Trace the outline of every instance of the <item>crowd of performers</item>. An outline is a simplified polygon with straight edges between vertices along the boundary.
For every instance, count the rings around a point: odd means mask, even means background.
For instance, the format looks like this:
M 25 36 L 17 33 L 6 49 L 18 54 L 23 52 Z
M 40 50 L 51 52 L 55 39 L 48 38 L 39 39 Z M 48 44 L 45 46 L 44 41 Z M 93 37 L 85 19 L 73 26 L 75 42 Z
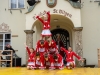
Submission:
M 52 39 L 52 35 L 50 31 L 50 14 L 51 13 L 47 12 L 47 15 L 44 16 L 44 20 L 42 20 L 39 16 L 35 17 L 43 23 L 43 29 L 41 34 L 42 38 L 37 42 L 36 49 L 32 48 L 29 48 L 26 44 L 26 49 L 28 53 L 29 57 L 28 62 L 27 69 L 60 69 L 60 70 L 64 68 L 63 57 L 64 56 L 60 54 L 58 50 L 58 48 L 55 41 Z M 73 56 L 77 57 L 79 61 L 82 60 L 84 60 L 74 52 L 73 52 L 71 47 L 67 48 L 69 49 L 67 51 L 64 47 L 60 47 L 60 49 L 63 53 L 64 51 L 66 55 L 67 56 L 65 60 L 67 61 L 66 68 L 71 69 L 75 67 L 75 61 L 73 60 Z

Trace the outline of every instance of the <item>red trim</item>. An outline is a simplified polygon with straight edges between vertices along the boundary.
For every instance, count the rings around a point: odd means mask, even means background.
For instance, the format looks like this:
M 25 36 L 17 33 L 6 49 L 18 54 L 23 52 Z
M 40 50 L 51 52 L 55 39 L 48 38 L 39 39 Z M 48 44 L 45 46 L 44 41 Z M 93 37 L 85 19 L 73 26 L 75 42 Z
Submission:
M 49 35 L 40 34 L 43 36 L 52 36 L 52 34 L 47 34 Z
M 26 65 L 29 66 L 35 66 L 33 65 Z
M 43 30 L 50 29 L 50 27 L 43 27 Z

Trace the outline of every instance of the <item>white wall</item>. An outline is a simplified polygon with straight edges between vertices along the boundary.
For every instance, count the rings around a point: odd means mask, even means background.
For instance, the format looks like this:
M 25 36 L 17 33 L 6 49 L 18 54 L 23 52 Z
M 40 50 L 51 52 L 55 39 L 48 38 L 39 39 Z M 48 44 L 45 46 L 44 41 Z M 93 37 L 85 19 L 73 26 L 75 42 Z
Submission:
M 24 44 L 26 41 L 26 35 L 24 31 L 25 29 L 25 12 L 28 10 L 26 9 L 28 5 L 27 4 L 25 1 L 25 9 L 21 9 L 22 11 L 22 13 L 20 13 L 20 10 L 15 9 L 17 10 L 11 10 L 12 14 L 10 13 L 9 6 L 9 0 L 2 0 L 2 2 L 0 2 L 0 24 L 2 24 L 4 22 L 6 25 L 7 23 L 11 30 L 11 35 L 18 35 L 18 37 L 11 37 L 12 39 L 11 38 L 11 43 L 12 47 L 16 50 L 17 50 L 19 51 L 15 53 L 19 54 L 17 55 L 22 58 L 22 64 L 25 64 L 26 58 L 25 60 L 26 56 L 26 52 L 25 49 Z
M 13 35 L 18 35 L 18 37 L 12 37 L 12 39 L 11 43 L 13 47 L 13 48 L 18 50 L 17 55 L 18 53 L 18 56 L 22 57 L 22 64 L 25 64 L 26 53 L 25 48 L 23 43 L 26 41 L 26 33 L 25 35 L 24 30 L 29 30 L 31 29 L 33 25 L 36 20 L 33 19 L 33 16 L 39 14 L 39 12 L 43 12 L 45 10 L 50 11 L 51 14 L 54 14 L 53 11 L 55 9 L 60 9 L 64 10 L 69 13 L 72 14 L 72 18 L 71 18 L 67 16 L 73 23 L 75 28 L 76 27 L 81 27 L 81 21 L 82 19 L 82 24 L 83 30 L 82 34 L 83 42 L 83 55 L 87 60 L 87 64 L 96 64 L 96 66 L 98 61 L 97 58 L 97 48 L 100 48 L 100 41 L 99 43 L 100 37 L 100 21 L 99 23 L 100 17 L 99 18 L 100 10 L 100 6 L 98 6 L 98 3 L 94 2 L 89 3 L 91 2 L 88 0 L 81 0 L 84 1 L 84 5 L 82 9 L 80 14 L 80 9 L 76 9 L 71 6 L 66 0 L 57 0 L 57 5 L 53 8 L 51 8 L 47 7 L 46 2 L 46 0 L 41 0 L 41 2 L 35 6 L 35 7 L 31 13 L 25 14 L 27 11 L 27 7 L 28 5 L 26 1 L 25 4 L 25 9 L 21 9 L 22 11 L 22 13 L 20 13 L 20 10 L 10 10 L 12 11 L 12 15 L 10 12 L 9 7 L 8 9 L 9 0 L 2 0 L 2 2 L 0 2 L 0 24 L 4 23 L 3 22 L 9 25 L 12 32 L 10 33 Z M 42 29 L 38 25 L 34 27 L 35 34 L 34 32 L 33 37 L 33 47 L 35 47 L 36 43 L 40 37 L 40 34 Z M 74 47 L 74 32 L 70 31 L 72 30 L 69 26 L 69 30 L 68 27 L 64 27 L 65 24 L 61 27 L 67 29 L 71 35 L 73 45 Z M 55 13 L 56 14 L 62 15 L 64 14 Z M 40 29 L 38 30 L 37 30 L 38 28 Z M 6 12 L 5 10 L 6 7 Z
M 47 7 L 46 2 L 46 0 L 40 0 L 42 1 L 39 3 L 34 7 L 33 11 L 27 14 L 26 15 L 26 29 L 30 30 L 32 27 L 32 26 L 36 20 L 33 19 L 34 14 L 36 16 L 41 12 L 42 13 L 45 11 L 43 10 L 50 11 L 51 14 L 59 14 L 64 16 L 64 14 L 60 14 L 59 11 L 59 9 L 64 10 L 64 11 L 69 13 L 73 15 L 72 16 L 71 18 L 69 16 L 65 16 L 68 17 L 70 19 L 71 19 L 71 20 L 74 24 L 75 27 L 80 27 L 81 25 L 81 20 L 80 9 L 77 9 L 73 8 L 69 2 L 65 0 L 57 0 L 57 5 L 53 8 L 51 8 Z M 54 11 L 52 10 L 57 9 L 58 11 L 58 13 L 53 13 Z M 62 4 L 63 4 L 63 5 L 62 6 Z
M 57 0 L 57 5 L 53 8 L 51 8 L 47 7 L 46 2 L 46 0 L 41 0 L 41 2 L 36 5 L 32 11 L 26 14 L 26 29 L 28 30 L 32 29 L 33 25 L 35 26 L 36 24 L 36 28 L 33 28 L 35 29 L 37 28 L 37 30 L 35 30 L 35 31 L 34 35 L 33 34 L 34 38 L 33 36 L 33 40 L 34 44 L 33 45 L 35 48 L 36 42 L 40 39 L 40 35 L 42 30 L 41 23 L 39 22 L 35 23 L 36 21 L 36 19 L 34 20 L 33 16 L 37 16 L 40 12 L 42 13 L 45 11 L 43 10 L 50 11 L 51 15 L 51 17 L 55 16 L 51 14 L 53 14 L 58 15 L 56 14 L 61 15 L 65 16 L 63 15 L 65 14 L 60 14 L 59 11 L 60 9 L 65 11 L 66 12 L 71 14 L 73 16 L 71 18 L 68 16 L 65 17 L 68 18 L 73 22 L 74 27 L 81 27 L 81 18 L 80 9 L 73 8 L 68 1 L 64 0 Z M 66 25 L 63 21 L 63 24 L 59 22 L 59 25 L 62 25 L 59 27 L 61 27 L 68 30 L 70 34 L 70 38 L 71 46 L 74 46 L 74 44 L 72 40 L 75 38 L 72 38 L 73 34 L 72 33 L 72 29 L 69 24 L 66 23 Z M 53 22 L 51 22 L 51 28 L 52 26 L 51 30 L 55 28 L 56 28 L 56 26 L 57 24 Z M 54 9 L 57 9 L 58 13 L 54 13 Z M 64 20 L 67 21 L 69 20 Z M 42 10 L 39 10 L 40 9 Z M 34 37 L 35 34 L 36 36 L 35 35 Z
M 100 11 L 100 6 L 98 6 L 98 2 L 93 2 L 95 1 L 91 2 L 88 0 L 82 0 L 83 3 L 84 1 L 84 5 L 82 9 L 81 10 L 82 22 L 83 32 L 82 37 L 83 35 L 82 39 L 83 37 L 83 55 L 87 60 L 87 64 L 92 64 L 97 65 L 98 63 L 98 58 L 97 55 L 98 57 L 97 52 L 97 48 L 100 48 L 100 34 L 99 36 L 100 32 L 100 15 L 99 17 Z

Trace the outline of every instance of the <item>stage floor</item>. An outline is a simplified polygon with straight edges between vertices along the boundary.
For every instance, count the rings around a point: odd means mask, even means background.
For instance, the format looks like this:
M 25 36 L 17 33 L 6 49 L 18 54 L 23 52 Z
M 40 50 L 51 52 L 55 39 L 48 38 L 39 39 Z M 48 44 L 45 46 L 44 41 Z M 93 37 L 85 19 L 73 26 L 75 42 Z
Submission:
M 100 68 L 76 68 L 72 70 L 67 70 L 66 68 L 62 70 L 27 70 L 26 68 L 20 67 L 16 67 L 18 68 L 0 68 L 0 75 L 100 75 Z

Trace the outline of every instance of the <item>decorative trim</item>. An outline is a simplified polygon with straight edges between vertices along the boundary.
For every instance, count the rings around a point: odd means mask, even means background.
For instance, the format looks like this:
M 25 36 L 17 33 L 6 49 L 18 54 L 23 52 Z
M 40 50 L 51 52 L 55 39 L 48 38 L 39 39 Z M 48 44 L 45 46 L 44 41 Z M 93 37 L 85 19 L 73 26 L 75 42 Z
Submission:
M 94 2 L 100 2 L 100 0 L 94 0 Z
M 12 37 L 18 37 L 18 35 L 12 35 Z
M 21 10 L 26 8 L 15 8 L 11 9 L 11 8 L 7 10 Z
M 81 3 L 79 2 L 74 2 L 71 0 L 67 0 L 71 5 L 72 7 L 76 8 L 81 9 Z
M 57 2 L 57 0 L 53 0 L 55 1 L 51 6 L 48 2 L 48 0 L 46 0 L 46 3 L 48 7 L 52 8 L 56 6 Z M 50 1 L 51 0 L 49 0 L 49 1 Z
M 83 29 L 83 27 L 76 27 L 72 29 L 75 31 L 82 31 Z
M 36 32 L 33 30 L 25 30 L 23 31 L 27 34 L 31 34 L 30 33 L 32 34 Z
M 39 2 L 40 4 L 40 1 L 36 3 L 32 6 L 30 6 L 28 10 L 25 14 L 27 14 L 31 12 L 35 7 Z
M 11 32 L 11 28 L 10 30 L 9 27 L 7 24 L 3 23 L 0 25 L 0 32 Z

